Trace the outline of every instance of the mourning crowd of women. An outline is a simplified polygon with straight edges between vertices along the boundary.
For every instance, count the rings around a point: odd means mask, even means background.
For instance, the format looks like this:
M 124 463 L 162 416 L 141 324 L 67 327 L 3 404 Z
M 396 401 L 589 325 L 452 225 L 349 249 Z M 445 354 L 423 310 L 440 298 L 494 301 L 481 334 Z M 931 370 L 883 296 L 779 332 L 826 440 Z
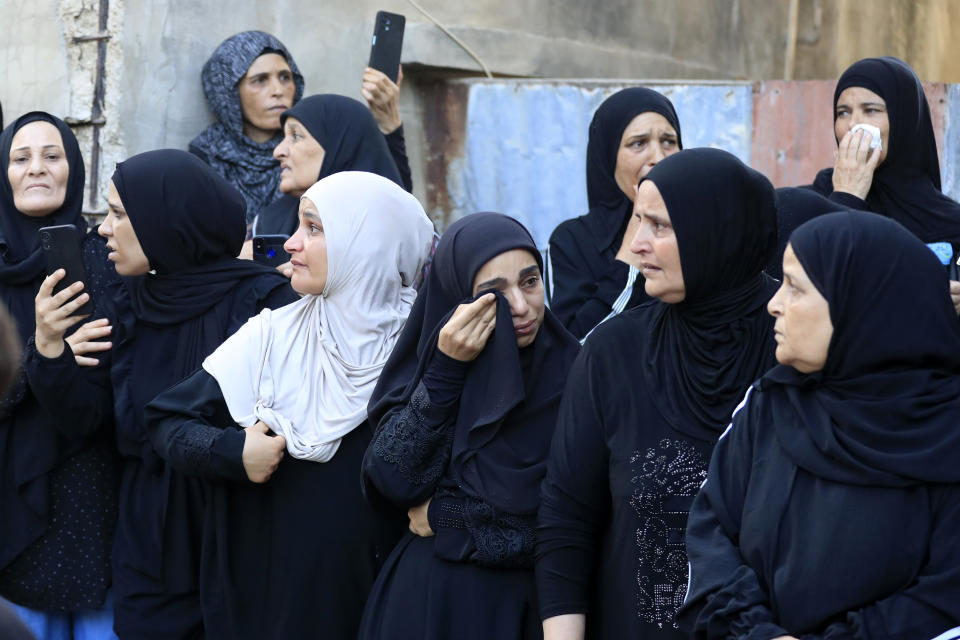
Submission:
M 107 218 L 90 228 L 81 212 L 86 173 L 77 138 L 58 116 L 36 110 L 14 119 L 0 134 L 0 301 L 16 328 L 0 317 L 0 635 L 4 638 L 482 640 L 539 639 L 953 640 L 960 637 L 960 204 L 943 194 L 930 110 L 916 73 L 896 58 L 862 59 L 843 72 L 833 99 L 837 159 L 809 185 L 780 188 L 723 149 L 683 148 L 680 119 L 667 97 L 647 88 L 628 88 L 607 98 L 590 122 L 586 164 L 588 212 L 556 227 L 544 256 L 522 224 L 500 212 L 469 213 L 439 233 L 414 196 L 397 104 L 399 86 L 373 68 L 364 73 L 361 102 L 333 94 L 308 96 L 292 53 L 270 34 L 250 30 L 223 41 L 203 67 L 203 89 L 216 120 L 183 150 L 153 150 L 118 162 L 109 184 Z M 86 276 L 75 283 L 48 265 L 39 229 L 73 224 Z M 252 237 L 282 234 L 291 260 L 275 268 L 250 259 Z

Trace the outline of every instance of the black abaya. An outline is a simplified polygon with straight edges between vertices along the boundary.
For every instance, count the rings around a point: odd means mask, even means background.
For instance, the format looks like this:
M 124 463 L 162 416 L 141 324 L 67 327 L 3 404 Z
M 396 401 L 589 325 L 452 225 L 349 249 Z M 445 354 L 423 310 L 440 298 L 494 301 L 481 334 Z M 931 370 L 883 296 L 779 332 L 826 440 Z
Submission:
M 685 287 L 684 301 L 672 305 L 656 300 L 625 312 L 599 326 L 586 343 L 567 380 L 541 496 L 536 567 L 541 618 L 585 613 L 588 639 L 630 638 L 676 640 L 687 637 L 676 628 L 675 612 L 683 601 L 688 577 L 683 531 L 690 506 L 704 476 L 712 448 L 746 388 L 773 363 L 772 322 L 764 307 L 775 287 L 761 272 L 777 246 L 773 187 L 768 180 L 726 152 L 710 149 L 684 150 L 661 161 L 647 176 L 664 198 L 676 238 Z
M 119 635 L 141 638 L 203 637 L 203 630 L 198 589 L 199 559 L 204 501 L 200 484 L 166 467 L 154 452 L 145 427 L 143 408 L 154 396 L 196 370 L 207 355 L 263 307 L 276 308 L 297 299 L 286 279 L 275 270 L 236 258 L 245 235 L 244 203 L 239 193 L 199 159 L 183 151 L 163 150 L 140 154 L 118 165 L 113 181 L 154 273 L 125 279 L 125 288 L 116 303 L 112 376 L 118 447 L 124 459 L 120 498 L 120 514 L 114 551 L 115 629 Z M 69 388 L 76 404 L 91 407 L 78 418 L 110 404 L 110 398 L 76 379 Z M 198 456 L 209 456 L 214 440 L 200 438 L 193 443 Z
M 113 421 L 109 412 L 91 416 L 84 426 L 51 410 L 68 403 L 60 393 L 70 377 L 61 375 L 60 362 L 75 363 L 71 349 L 65 344 L 61 357 L 51 361 L 38 354 L 32 340 L 35 328 L 34 298 L 45 276 L 45 262 L 38 235 L 39 227 L 73 223 L 80 233 L 82 257 L 87 273 L 85 285 L 94 303 L 93 318 L 102 318 L 120 281 L 106 259 L 106 246 L 95 234 L 88 234 L 81 213 L 84 182 L 84 165 L 76 138 L 64 122 L 44 112 L 31 112 L 16 120 L 0 137 L 0 298 L 15 320 L 24 346 L 24 364 L 0 410 L 0 513 L 4 531 L 0 541 L 0 594 L 20 605 L 46 612 L 102 608 L 110 582 L 110 555 L 117 510 L 117 463 L 111 440 Z M 35 219 L 17 211 L 7 173 L 13 135 L 29 122 L 48 122 L 59 130 L 69 170 L 63 206 L 46 216 Z M 99 355 L 100 365 L 82 370 L 84 382 L 109 394 L 109 354 Z M 45 375 L 36 375 L 39 361 L 50 363 Z M 49 387 L 58 390 L 53 395 L 44 394 Z
M 834 330 L 823 370 L 805 375 L 785 364 L 774 368 L 752 387 L 714 453 L 706 481 L 691 510 L 687 534 L 691 571 L 690 590 L 680 618 L 695 639 L 739 637 L 757 640 L 788 634 L 806 639 L 955 638 L 960 629 L 960 551 L 955 540 L 960 521 L 960 431 L 960 335 L 942 267 L 919 240 L 895 222 L 862 212 L 828 214 L 798 228 L 790 243 L 809 279 L 827 301 Z
M 538 493 L 555 418 L 561 383 L 579 346 L 547 309 L 534 344 L 520 351 L 513 331 L 496 329 L 478 358 L 467 366 L 444 355 L 437 347 L 437 336 L 458 303 L 472 299 L 473 279 L 488 260 L 512 249 L 526 249 L 540 265 L 539 253 L 527 231 L 516 221 L 499 214 L 482 213 L 467 216 L 451 226 L 441 240 L 433 266 L 371 400 L 370 419 L 377 429 L 362 463 L 366 498 L 377 505 L 392 505 L 403 510 L 431 499 L 427 517 L 436 535 L 427 539 L 408 535 L 392 553 L 371 592 L 360 633 L 362 639 L 409 638 L 539 638 L 532 568 Z M 513 328 L 508 302 L 498 293 L 497 327 Z
M 615 260 L 632 210 L 632 202 L 619 187 L 615 178 L 618 151 L 624 130 L 636 116 L 646 112 L 658 113 L 666 119 L 677 133 L 677 149 L 682 148 L 680 125 L 673 106 L 667 98 L 654 90 L 639 87 L 622 90 L 609 98 L 597 109 L 590 126 L 586 163 L 589 212 L 582 216 L 565 221 L 554 230 L 549 244 L 551 292 L 550 297 L 551 309 L 566 328 L 578 338 L 583 338 L 609 314 L 628 282 L 629 266 L 625 263 Z M 637 277 L 623 309 L 631 308 L 650 299 L 645 293 L 642 275 Z

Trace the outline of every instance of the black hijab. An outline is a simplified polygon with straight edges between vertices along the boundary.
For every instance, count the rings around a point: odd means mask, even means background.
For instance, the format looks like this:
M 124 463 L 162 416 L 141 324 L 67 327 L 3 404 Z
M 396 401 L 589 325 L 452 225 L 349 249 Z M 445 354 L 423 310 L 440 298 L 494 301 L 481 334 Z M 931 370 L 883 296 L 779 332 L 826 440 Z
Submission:
M 497 326 L 484 349 L 468 369 L 456 418 L 451 465 L 455 478 L 466 493 L 512 513 L 531 513 L 539 503 L 539 485 L 545 473 L 546 459 L 560 398 L 569 368 L 580 346 L 547 309 L 534 344 L 522 350 L 518 349 L 508 302 L 498 292 Z M 369 416 L 374 427 L 391 408 L 408 403 L 436 349 L 439 332 L 459 303 L 471 301 L 475 275 L 489 259 L 518 248 L 528 250 L 542 269 L 542 259 L 528 231 L 518 221 L 498 213 L 478 213 L 466 216 L 450 226 L 440 241 L 432 268 L 416 300 L 403 331 L 371 397 Z
M 734 409 L 749 385 L 773 365 L 772 320 L 765 307 L 777 284 L 762 272 L 777 248 L 775 192 L 769 180 L 725 151 L 700 147 L 679 152 L 658 163 L 645 178 L 656 185 L 665 202 L 677 240 L 686 293 L 683 302 L 672 304 L 657 301 L 650 306 L 651 322 L 645 333 L 647 361 L 640 367 L 643 384 L 663 418 L 677 431 L 702 440 L 715 440 L 729 422 Z
M 835 90 L 832 107 L 834 111 L 840 94 L 849 87 L 863 87 L 882 97 L 886 103 L 889 122 L 889 136 L 886 159 L 877 167 L 866 201 L 869 210 L 889 217 L 899 222 L 923 241 L 960 243 L 960 204 L 942 193 L 939 162 L 929 107 L 921 82 L 909 65 L 894 57 L 863 59 L 850 66 L 841 76 Z M 814 186 L 822 194 L 832 193 L 832 169 L 825 169 L 817 175 Z
M 34 299 L 45 272 L 45 260 L 39 241 L 38 232 L 41 227 L 66 224 L 74 224 L 82 236 L 88 228 L 82 214 L 82 205 L 85 177 L 84 165 L 77 141 L 72 131 L 62 120 L 44 112 L 34 111 L 21 116 L 0 134 L 0 242 L 0 295 L 14 318 L 24 342 L 34 332 L 35 324 Z M 60 133 L 69 168 L 67 187 L 63 205 L 57 210 L 41 218 L 31 217 L 19 212 L 14 205 L 12 188 L 7 177 L 11 145 L 14 136 L 24 125 L 38 121 L 50 122 Z
M 803 187 L 785 187 L 776 189 L 778 238 L 778 251 L 766 268 L 766 273 L 777 280 L 782 280 L 782 261 L 784 252 L 790 236 L 795 229 L 806 222 L 824 214 L 848 209 L 809 188 Z
M 275 270 L 252 261 L 237 259 L 246 231 L 244 200 L 239 192 L 196 156 L 183 151 L 166 149 L 142 153 L 118 164 L 112 179 L 150 265 L 155 273 L 125 279 L 134 315 L 141 321 L 156 325 L 174 325 L 199 316 L 214 306 L 244 278 L 274 274 L 282 280 L 282 275 Z
M 218 121 L 208 127 L 190 143 L 191 150 L 198 151 L 216 171 L 239 190 L 246 201 L 248 222 L 279 195 L 277 190 L 280 180 L 279 162 L 272 155 L 282 136 L 281 132 L 264 143 L 255 142 L 243 133 L 243 117 L 238 84 L 257 57 L 270 53 L 279 54 L 285 59 L 293 75 L 295 90 L 293 101 L 295 105 L 304 93 L 304 80 L 291 54 L 276 37 L 261 31 L 244 31 L 228 38 L 220 44 L 203 66 L 201 78 L 208 105 Z
M 585 219 L 593 235 L 598 251 L 610 247 L 627 222 L 632 203 L 619 187 L 615 179 L 616 161 L 624 130 L 637 115 L 647 112 L 654 112 L 663 116 L 676 131 L 678 147 L 682 149 L 680 124 L 672 103 L 663 95 L 653 90 L 641 87 L 634 87 L 621 90 L 605 100 L 596 111 L 590 125 L 586 159 L 587 189 L 589 212 Z
M 309 96 L 282 114 L 280 123 L 284 124 L 289 116 L 299 120 L 325 151 L 324 157 L 317 180 L 342 171 L 364 171 L 376 174 L 391 180 L 400 186 L 404 186 L 385 140 L 368 108 L 353 98 L 332 94 Z M 299 197 L 286 194 L 267 207 L 259 216 L 255 228 L 257 235 L 274 234 L 291 234 L 296 227 Z
M 788 366 L 777 366 L 762 379 L 762 388 L 771 391 L 778 441 L 797 465 L 818 476 L 845 483 L 872 486 L 905 486 L 926 482 L 959 482 L 960 472 L 960 333 L 942 265 L 926 246 L 895 221 L 856 211 L 824 215 L 796 229 L 789 242 L 810 280 L 827 301 L 834 330 L 824 370 L 805 375 Z

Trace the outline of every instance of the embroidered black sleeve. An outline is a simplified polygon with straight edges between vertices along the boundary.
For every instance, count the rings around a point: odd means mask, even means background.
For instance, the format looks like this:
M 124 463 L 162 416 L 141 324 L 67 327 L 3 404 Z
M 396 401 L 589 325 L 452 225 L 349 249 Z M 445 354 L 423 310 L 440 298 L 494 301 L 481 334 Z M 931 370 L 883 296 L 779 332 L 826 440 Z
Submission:
M 432 505 L 432 518 L 431 527 L 435 529 L 438 541 L 446 535 L 454 534 L 454 530 L 466 530 L 472 538 L 474 548 L 466 559 L 484 566 L 507 568 L 532 568 L 534 563 L 536 515 L 525 516 L 506 513 L 480 500 L 466 497 L 436 496 Z
M 395 468 L 403 480 L 417 486 L 434 485 L 440 480 L 449 460 L 454 429 L 446 428 L 448 409 L 433 406 L 425 389 L 421 383 L 416 389 L 407 405 L 387 418 L 381 425 L 375 437 L 374 452 L 377 458 Z

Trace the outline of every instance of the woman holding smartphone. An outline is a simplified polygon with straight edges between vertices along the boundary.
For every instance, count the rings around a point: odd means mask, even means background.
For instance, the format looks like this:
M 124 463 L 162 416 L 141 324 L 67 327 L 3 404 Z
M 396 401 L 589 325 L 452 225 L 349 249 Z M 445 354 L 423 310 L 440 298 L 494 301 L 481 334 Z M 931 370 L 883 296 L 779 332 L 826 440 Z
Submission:
M 108 322 L 101 320 L 120 281 L 106 259 L 107 251 L 101 239 L 89 232 L 81 213 L 85 172 L 77 140 L 65 122 L 45 112 L 31 112 L 15 120 L 0 137 L 0 300 L 15 320 L 25 360 L 0 408 L 0 535 L 0 595 L 14 603 L 18 614 L 38 637 L 59 639 L 83 633 L 109 638 L 112 619 L 108 598 L 111 576 L 110 552 L 117 515 L 117 460 L 112 439 L 113 421 L 109 411 L 81 422 L 69 415 L 77 406 L 67 406 L 66 416 L 55 411 L 64 398 L 44 396 L 43 388 L 60 388 L 70 380 L 56 364 L 38 376 L 35 365 L 45 358 L 37 353 L 42 348 L 61 365 L 76 367 L 76 375 L 91 387 L 109 394 L 109 362 L 95 352 L 109 347 L 109 343 L 87 341 L 109 334 Z M 51 298 L 53 288 L 65 275 L 60 269 L 48 277 L 38 229 L 58 225 L 75 225 L 86 272 L 85 282 L 75 282 Z M 92 300 L 94 312 L 89 316 L 76 315 L 76 309 Z M 49 302 L 35 308 L 35 296 Z
M 110 316 L 112 327 L 111 389 L 99 390 L 84 382 L 73 362 L 37 359 L 37 378 L 43 379 L 50 367 L 61 366 L 65 379 L 60 386 L 46 385 L 42 391 L 64 418 L 79 424 L 100 415 L 115 415 L 117 444 L 122 460 L 119 517 L 113 556 L 115 631 L 122 638 L 198 638 L 204 635 L 198 580 L 204 501 L 202 485 L 167 467 L 154 451 L 144 424 L 143 408 L 155 395 L 194 371 L 208 354 L 261 309 L 279 307 L 298 299 L 285 278 L 274 269 L 236 258 L 245 235 L 245 207 L 241 194 L 199 159 L 184 151 L 160 150 L 139 154 L 117 165 L 108 194 L 109 213 L 98 231 L 107 241 L 108 257 L 125 281 Z M 242 441 L 200 437 L 191 442 L 192 454 L 200 459 L 221 457 L 244 446 Z M 38 306 L 50 302 L 38 298 Z

